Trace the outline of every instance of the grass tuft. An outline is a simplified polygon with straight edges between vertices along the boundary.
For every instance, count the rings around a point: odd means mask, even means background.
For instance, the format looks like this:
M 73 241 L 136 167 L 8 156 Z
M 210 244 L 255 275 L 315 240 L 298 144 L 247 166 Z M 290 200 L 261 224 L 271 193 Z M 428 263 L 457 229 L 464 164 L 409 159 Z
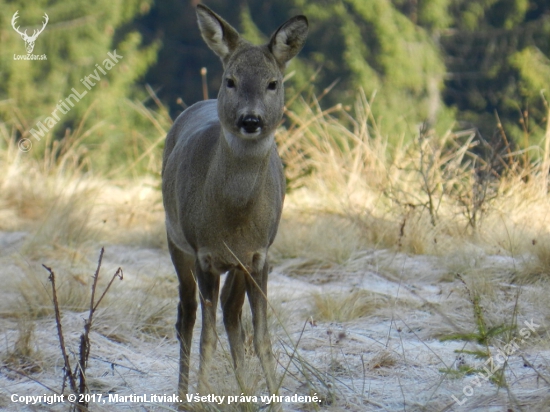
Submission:
M 312 306 L 313 318 L 325 321 L 345 322 L 370 315 L 377 309 L 386 305 L 389 299 L 386 296 L 364 290 L 356 289 L 350 292 L 336 292 L 314 293 L 312 296 Z
M 34 332 L 35 327 L 33 322 L 25 318 L 22 317 L 18 319 L 18 335 L 16 340 L 12 349 L 5 354 L 2 359 L 2 364 L 10 368 L 29 374 L 38 373 L 42 371 L 41 358 L 37 350 L 35 349 Z

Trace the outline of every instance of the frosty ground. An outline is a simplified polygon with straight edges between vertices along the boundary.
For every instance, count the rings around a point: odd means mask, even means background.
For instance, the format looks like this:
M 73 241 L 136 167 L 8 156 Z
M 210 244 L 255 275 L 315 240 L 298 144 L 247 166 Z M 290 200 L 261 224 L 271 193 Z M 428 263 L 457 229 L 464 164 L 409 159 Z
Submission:
M 531 285 L 518 286 L 513 283 L 514 275 L 530 260 L 529 256 L 513 257 L 486 254 L 472 247 L 467 253 L 443 256 L 411 255 L 390 250 L 360 250 L 344 265 L 320 263 L 312 259 L 298 258 L 277 261 L 269 279 L 270 319 L 273 346 L 278 362 L 278 376 L 283 378 L 280 395 L 319 396 L 319 404 L 299 402 L 283 403 L 283 410 L 418 411 L 472 411 L 547 410 L 550 399 L 548 393 L 550 351 L 548 347 L 547 323 L 549 310 L 547 302 L 548 289 Z M 105 244 L 105 254 L 100 274 L 103 287 L 118 267 L 123 267 L 124 279 L 116 282 L 97 314 L 92 328 L 90 361 L 87 376 L 90 394 L 102 394 L 102 402 L 90 404 L 90 410 L 170 410 L 176 408 L 175 402 L 155 402 L 151 396 L 177 394 L 178 344 L 173 331 L 177 300 L 177 280 L 167 251 L 162 248 L 149 248 L 120 244 Z M 80 285 L 83 303 L 89 288 L 89 280 L 95 269 L 99 249 L 89 248 L 84 255 L 66 259 L 42 257 L 34 260 L 21 252 L 30 235 L 25 232 L 1 232 L 0 237 L 1 251 L 0 288 L 0 357 L 3 361 L 0 371 L 0 408 L 6 410 L 68 410 L 68 403 L 26 405 L 12 402 L 12 396 L 53 394 L 60 391 L 63 379 L 63 364 L 55 321 L 46 299 L 36 303 L 39 313 L 27 318 L 15 316 L 13 312 L 42 292 L 50 296 L 48 273 L 41 265 L 45 264 L 55 270 L 59 284 Z M 489 380 L 458 372 L 460 365 L 475 367 L 487 361 L 468 354 L 458 354 L 457 350 L 479 350 L 483 345 L 458 339 L 439 340 L 459 332 L 475 332 L 474 307 L 466 285 L 459 279 L 472 277 L 474 284 L 486 283 L 485 289 L 491 298 L 482 306 L 489 323 L 492 318 L 512 319 L 514 311 L 518 312 L 518 331 L 528 321 L 536 329 L 503 361 L 497 354 L 499 338 L 493 340 L 489 350 L 494 360 L 493 369 L 505 369 L 505 385 L 500 386 Z M 242 393 L 234 381 L 220 312 L 218 318 L 219 343 L 211 376 L 213 396 L 238 396 Z M 62 312 L 62 323 L 69 355 L 74 363 L 87 312 L 85 308 L 70 310 L 68 302 Z M 249 396 L 266 395 L 262 374 L 250 343 L 251 329 L 246 310 Z M 200 324 L 196 323 L 192 354 L 191 393 L 195 394 Z M 227 402 L 192 402 L 190 410 L 233 410 Z M 26 330 L 31 330 L 26 354 L 16 361 L 18 347 Z M 267 410 L 264 403 L 245 402 L 236 406 L 247 410 Z M 359 316 L 335 313 L 360 305 Z M 28 297 L 23 297 L 26 288 L 41 288 L 39 292 L 27 291 Z M 332 320 L 322 313 L 324 309 L 334 314 Z M 137 401 L 128 395 L 148 396 Z

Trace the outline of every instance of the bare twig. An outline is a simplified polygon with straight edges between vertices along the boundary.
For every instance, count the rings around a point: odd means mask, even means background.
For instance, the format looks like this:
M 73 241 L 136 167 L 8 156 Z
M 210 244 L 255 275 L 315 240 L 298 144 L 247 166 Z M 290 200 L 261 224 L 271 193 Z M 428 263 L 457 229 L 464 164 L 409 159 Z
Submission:
M 122 269 L 119 267 L 113 276 L 97 302 L 95 302 L 96 290 L 104 252 L 104 248 L 102 248 L 100 253 L 96 270 L 93 276 L 93 280 L 91 288 L 91 294 L 88 318 L 85 320 L 84 331 L 80 336 L 79 361 L 74 371 L 72 370 L 67 353 L 62 330 L 60 311 L 55 282 L 55 275 L 51 268 L 43 264 L 42 266 L 50 273 L 49 279 L 52 285 L 53 302 L 56 322 L 62 355 L 64 360 L 64 374 L 61 394 L 64 390 L 67 377 L 71 388 L 74 393 L 85 394 L 87 390 L 86 379 L 86 370 L 90 353 L 90 340 L 89 336 L 93 322 L 93 316 L 100 303 L 116 278 L 123 279 Z M 88 403 L 84 401 L 74 406 L 80 410 L 87 410 Z M 79 378 L 79 384 L 77 389 L 76 378 L 77 374 Z
M 435 161 L 435 152 L 432 148 L 432 153 L 428 155 L 425 153 L 423 140 L 424 141 L 430 138 L 429 134 L 428 125 L 424 123 L 420 131 L 419 141 L 420 159 L 419 172 L 421 175 L 423 182 L 423 189 L 428 197 L 428 200 L 426 204 L 430 215 L 430 221 L 433 227 L 437 226 L 437 212 L 435 203 L 435 199 L 437 184 L 433 180 L 433 170 L 436 166 Z M 426 157 L 428 157 L 428 161 L 426 165 Z
M 528 366 L 530 368 L 536 373 L 538 377 L 544 381 L 548 385 L 550 385 L 550 382 L 547 377 L 546 377 L 539 372 L 532 363 L 527 360 L 523 354 L 520 354 L 520 356 L 524 362 L 524 365 Z
M 123 280 L 123 272 L 121 267 L 119 267 L 113 276 L 102 294 L 99 299 L 96 303 L 93 310 L 95 311 L 104 297 L 107 292 L 110 288 L 112 284 L 117 277 L 121 280 Z
M 66 349 L 60 316 L 59 304 L 58 302 L 55 281 L 55 275 L 51 268 L 43 264 L 42 266 L 50 273 L 48 280 L 49 279 L 52 285 L 52 296 L 54 308 L 56 322 L 58 333 L 59 340 L 62 353 L 64 361 L 64 367 L 65 375 L 62 388 L 64 388 L 65 378 L 69 379 L 71 389 L 75 392 L 77 391 L 75 378 L 70 365 L 69 359 L 67 354 Z
M 4 365 L 3 368 L 22 376 L 36 383 L 46 389 L 57 395 L 63 394 L 59 392 L 47 385 L 22 371 L 18 369 L 11 368 L 10 366 Z
M 208 95 L 207 76 L 207 69 L 206 67 L 202 67 L 200 72 L 202 81 L 202 86 L 203 100 L 208 100 Z
M 100 253 L 96 270 L 93 276 L 93 280 L 91 290 L 90 306 L 88 319 L 85 322 L 84 331 L 80 337 L 79 362 L 78 372 L 79 378 L 79 393 L 82 394 L 86 393 L 86 373 L 90 351 L 90 340 L 89 335 L 93 321 L 93 316 L 103 298 L 111 286 L 115 278 L 119 277 L 122 281 L 123 277 L 122 269 L 119 267 L 96 303 L 94 303 L 96 290 L 104 252 L 104 248 L 102 246 Z M 82 405 L 87 406 L 87 402 L 83 402 Z
M 118 367 L 137 372 L 143 375 L 147 375 L 147 372 L 141 370 L 134 367 L 129 367 L 116 362 L 98 357 L 91 356 L 92 359 L 102 362 L 107 363 L 111 365 L 111 368 Z
M 104 248 L 101 248 L 100 254 L 97 267 L 93 277 L 93 281 L 91 289 L 91 294 L 89 314 L 88 319 L 85 323 L 84 328 L 84 333 L 80 336 L 79 361 L 78 373 L 79 377 L 79 393 L 83 394 L 86 390 L 86 382 L 85 373 L 89 356 L 90 346 L 89 337 L 93 316 L 95 310 L 94 305 L 95 293 L 99 276 L 99 273 L 104 252 Z

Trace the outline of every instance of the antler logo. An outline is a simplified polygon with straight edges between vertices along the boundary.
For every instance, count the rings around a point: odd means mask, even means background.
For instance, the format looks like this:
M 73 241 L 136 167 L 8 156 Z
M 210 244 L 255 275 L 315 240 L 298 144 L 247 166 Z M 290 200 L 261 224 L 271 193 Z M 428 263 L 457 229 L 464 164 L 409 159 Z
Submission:
M 35 42 L 38 36 L 44 29 L 49 21 L 49 17 L 45 12 L 44 16 L 44 20 L 42 28 L 38 30 L 33 30 L 32 36 L 27 35 L 27 30 L 21 32 L 17 26 L 16 28 L 16 21 L 18 17 L 18 11 L 16 11 L 12 18 L 12 26 L 17 33 L 21 35 L 22 39 L 25 41 L 27 53 L 32 53 L 35 45 Z

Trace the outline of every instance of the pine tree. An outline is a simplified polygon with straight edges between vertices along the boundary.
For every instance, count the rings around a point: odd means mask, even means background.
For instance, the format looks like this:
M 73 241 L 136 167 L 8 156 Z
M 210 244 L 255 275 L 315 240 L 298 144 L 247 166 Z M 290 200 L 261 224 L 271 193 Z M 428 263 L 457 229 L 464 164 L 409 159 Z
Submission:
M 5 118 L 15 110 L 24 130 L 39 130 L 37 125 L 40 121 L 58 138 L 63 137 L 67 130 L 96 128 L 95 141 L 98 145 L 102 139 L 108 139 L 111 147 L 124 145 L 124 135 L 97 130 L 99 124 L 107 125 L 120 122 L 121 113 L 127 113 L 125 99 L 140 96 L 135 91 L 135 83 L 146 71 L 155 58 L 158 45 L 154 43 L 146 47 L 141 46 L 141 36 L 131 25 L 136 17 L 149 11 L 151 1 L 133 0 L 114 1 L 106 0 L 45 1 L 41 0 L 15 2 L 0 0 L 2 15 L 0 61 L 0 98 L 4 103 L 0 108 L 0 115 Z M 47 13 L 49 21 L 36 41 L 33 54 L 46 55 L 47 60 L 17 60 L 18 56 L 27 54 L 22 39 L 12 27 L 11 20 L 17 11 L 16 26 L 30 34 L 43 22 Z
M 458 108 L 457 118 L 480 129 L 482 134 L 490 137 L 498 124 L 497 115 L 506 133 L 518 143 L 526 146 L 538 142 L 543 132 L 548 112 L 540 92 L 550 90 L 550 3 L 545 0 L 487 0 L 476 2 L 465 0 L 453 0 L 449 8 L 454 20 L 447 30 L 442 31 L 441 43 L 443 47 L 448 71 L 444 96 L 446 104 Z

